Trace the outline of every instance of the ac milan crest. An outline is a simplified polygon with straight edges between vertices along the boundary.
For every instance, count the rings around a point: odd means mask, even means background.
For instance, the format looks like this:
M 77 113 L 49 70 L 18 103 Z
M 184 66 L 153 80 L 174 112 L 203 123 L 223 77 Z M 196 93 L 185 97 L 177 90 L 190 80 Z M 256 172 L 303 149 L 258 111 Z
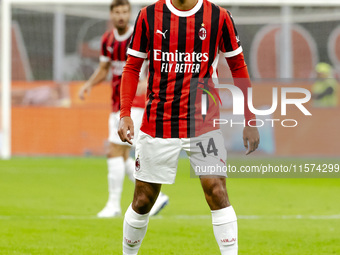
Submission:
M 207 31 L 203 26 L 199 31 L 199 37 L 201 40 L 205 40 L 207 36 Z
M 138 156 L 135 162 L 135 171 L 139 171 L 140 169 L 140 161 Z

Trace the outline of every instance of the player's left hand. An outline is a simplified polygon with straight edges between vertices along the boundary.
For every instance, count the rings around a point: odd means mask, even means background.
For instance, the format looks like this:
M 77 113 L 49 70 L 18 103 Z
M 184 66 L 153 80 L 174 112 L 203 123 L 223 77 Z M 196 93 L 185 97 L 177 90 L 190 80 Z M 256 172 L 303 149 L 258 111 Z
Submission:
M 257 149 L 260 142 L 260 139 L 258 130 L 256 127 L 246 126 L 243 131 L 243 139 L 244 145 L 247 150 L 246 155 L 248 155 L 253 152 Z

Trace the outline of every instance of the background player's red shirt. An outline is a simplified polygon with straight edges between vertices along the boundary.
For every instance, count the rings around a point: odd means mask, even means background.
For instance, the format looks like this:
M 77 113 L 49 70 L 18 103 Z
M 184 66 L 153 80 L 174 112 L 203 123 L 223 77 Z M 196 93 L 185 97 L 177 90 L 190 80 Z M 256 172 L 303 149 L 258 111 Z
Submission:
M 127 49 L 132 37 L 133 29 L 131 26 L 128 31 L 123 35 L 119 35 L 117 30 L 115 29 L 108 31 L 102 36 L 100 62 L 111 62 L 112 72 L 112 80 L 111 84 L 112 88 L 112 111 L 116 112 L 120 110 L 120 87 L 123 69 L 125 65 L 127 58 Z M 141 96 L 136 96 L 133 102 L 133 107 L 145 108 L 145 96 Z
M 145 111 L 141 130 L 154 137 L 173 138 L 193 137 L 205 132 L 199 129 L 205 118 L 212 119 L 219 116 L 218 106 L 214 108 L 213 100 L 209 100 L 209 107 L 216 109 L 210 112 L 210 116 L 199 115 L 200 111 L 193 102 L 203 93 L 196 88 L 200 87 L 209 90 L 217 100 L 218 94 L 212 82 L 203 82 L 217 76 L 216 70 L 219 50 L 223 52 L 226 57 L 234 57 L 242 52 L 238 35 L 231 16 L 226 10 L 213 4 L 206 0 L 199 0 L 195 7 L 188 11 L 180 11 L 173 6 L 170 0 L 160 0 L 154 4 L 144 8 L 140 12 L 136 22 L 133 37 L 127 54 L 137 57 L 150 59 L 149 72 L 148 102 Z

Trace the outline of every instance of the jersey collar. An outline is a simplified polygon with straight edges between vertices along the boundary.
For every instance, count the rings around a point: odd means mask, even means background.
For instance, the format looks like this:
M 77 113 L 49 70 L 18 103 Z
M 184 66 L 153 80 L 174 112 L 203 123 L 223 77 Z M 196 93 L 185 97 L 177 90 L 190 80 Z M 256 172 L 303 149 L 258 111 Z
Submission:
M 197 4 L 190 10 L 186 11 L 181 11 L 176 8 L 176 6 L 175 8 L 171 2 L 171 0 L 166 0 L 166 4 L 169 10 L 174 14 L 180 17 L 188 17 L 195 14 L 195 13 L 199 11 L 203 4 L 203 0 L 198 0 Z
M 124 41 L 126 40 L 130 37 L 133 32 L 133 27 L 130 26 L 126 33 L 122 35 L 119 35 L 119 34 L 116 28 L 113 29 L 114 36 L 116 40 L 122 42 L 120 41 Z

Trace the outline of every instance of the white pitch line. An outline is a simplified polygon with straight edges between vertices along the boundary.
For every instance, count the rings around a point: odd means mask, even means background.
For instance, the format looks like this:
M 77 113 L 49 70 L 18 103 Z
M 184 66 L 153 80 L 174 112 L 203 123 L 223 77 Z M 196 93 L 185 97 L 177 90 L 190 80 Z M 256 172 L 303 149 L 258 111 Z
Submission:
M 246 220 L 252 220 L 265 219 L 263 220 L 276 219 L 288 220 L 295 219 L 300 219 L 321 220 L 327 220 L 336 219 L 336 220 L 340 219 L 340 214 L 338 215 L 237 215 L 238 220 L 239 219 Z M 157 219 L 164 219 L 168 218 L 179 219 L 211 219 L 211 215 L 182 215 L 168 216 L 164 216 L 160 215 L 162 216 L 156 216 L 152 218 Z
M 296 219 L 299 220 L 303 219 L 312 220 L 340 220 L 340 214 L 337 215 L 237 215 L 238 219 L 245 220 L 257 220 L 261 219 L 266 220 L 292 220 Z M 63 220 L 101 220 L 106 218 L 97 218 L 99 217 L 88 215 L 90 216 L 72 215 L 38 216 L 31 215 L 33 216 L 17 215 L 0 215 L 0 220 L 26 219 L 37 219 L 42 220 L 46 219 Z M 211 215 L 171 215 L 167 216 L 159 215 L 150 218 L 155 220 L 164 219 L 187 220 L 207 219 L 211 219 Z M 116 219 L 123 218 L 123 216 L 121 216 Z M 111 217 L 107 219 L 112 219 Z

